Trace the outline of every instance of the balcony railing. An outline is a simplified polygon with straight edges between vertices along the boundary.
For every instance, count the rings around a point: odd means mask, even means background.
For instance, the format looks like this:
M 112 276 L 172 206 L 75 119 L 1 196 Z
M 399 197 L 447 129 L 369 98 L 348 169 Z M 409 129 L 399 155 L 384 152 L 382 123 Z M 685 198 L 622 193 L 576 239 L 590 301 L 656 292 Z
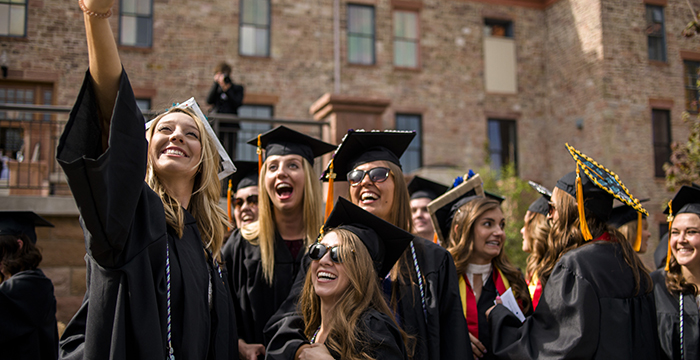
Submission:
M 61 106 L 26 105 L 0 103 L 0 157 L 2 164 L 0 171 L 0 196 L 15 195 L 50 196 L 69 196 L 70 192 L 62 170 L 55 159 L 58 142 L 70 112 L 71 107 Z M 258 160 L 255 147 L 245 144 L 247 140 L 255 137 L 259 133 L 281 124 L 289 126 L 320 139 L 327 122 L 322 121 L 281 119 L 277 118 L 243 118 L 227 114 L 210 113 L 208 116 L 210 124 L 219 137 L 224 147 L 233 160 Z M 144 117 L 150 119 L 157 114 L 153 111 L 144 111 Z

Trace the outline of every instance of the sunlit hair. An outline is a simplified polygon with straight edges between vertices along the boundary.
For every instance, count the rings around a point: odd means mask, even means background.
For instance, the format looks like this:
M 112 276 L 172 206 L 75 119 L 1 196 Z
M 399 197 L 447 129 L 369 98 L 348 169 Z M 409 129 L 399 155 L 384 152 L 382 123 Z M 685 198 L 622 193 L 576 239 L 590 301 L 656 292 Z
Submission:
M 333 308 L 329 325 L 330 329 L 324 344 L 329 349 L 338 352 L 341 358 L 350 360 L 371 359 L 364 336 L 361 322 L 363 313 L 369 309 L 374 309 L 388 316 L 400 330 L 405 344 L 409 344 L 411 340 L 401 328 L 396 324 L 392 313 L 387 305 L 380 287 L 378 276 L 374 268 L 373 261 L 365 246 L 355 234 L 345 229 L 332 229 L 327 234 L 334 233 L 338 236 L 339 244 L 339 255 L 349 280 L 349 285 Z M 310 339 L 321 324 L 321 300 L 316 294 L 313 284 L 313 278 L 318 275 L 308 270 L 299 304 L 299 310 L 303 316 L 305 324 L 305 335 Z M 410 345 L 405 345 L 409 355 Z
M 274 217 L 273 204 L 265 186 L 265 177 L 267 173 L 268 163 L 266 159 L 259 176 L 258 188 L 259 192 L 259 197 L 258 208 L 259 212 L 258 223 L 258 239 L 248 240 L 254 245 L 258 245 L 260 248 L 263 271 L 264 278 L 268 284 L 272 284 L 274 275 L 275 257 L 274 251 L 275 245 L 276 221 Z M 302 200 L 305 238 L 303 250 L 315 241 L 319 230 L 323 222 L 321 209 L 322 203 L 321 186 L 317 176 L 313 173 L 313 166 L 305 159 L 301 157 L 302 167 L 304 174 L 304 190 Z
M 470 201 L 460 207 L 454 217 L 446 247 L 454 259 L 457 274 L 462 274 L 466 273 L 469 263 L 469 259 L 474 251 L 475 230 L 478 221 L 485 213 L 496 209 L 501 210 L 500 204 L 497 200 L 481 197 Z M 510 262 L 504 250 L 505 244 L 504 243 L 499 254 L 492 260 L 492 264 L 501 271 L 508 281 L 513 289 L 515 297 L 521 301 L 522 311 L 527 312 L 531 305 L 531 302 L 528 289 L 520 271 Z
M 209 135 L 201 120 L 189 109 L 173 108 L 156 117 L 146 134 L 149 144 L 160 120 L 171 113 L 182 113 L 191 117 L 194 121 L 199 132 L 199 138 L 202 149 L 188 210 L 196 220 L 201 239 L 205 247 L 210 250 L 216 259 L 220 261 L 220 251 L 223 244 L 226 227 L 230 226 L 226 212 L 219 206 L 220 190 L 221 184 L 218 178 L 219 162 L 219 155 L 216 149 L 215 141 Z M 174 229 L 178 237 L 182 237 L 184 229 L 184 214 L 180 202 L 169 194 L 167 189 L 154 169 L 155 160 L 149 150 L 147 164 L 146 181 L 153 191 L 157 193 L 163 202 L 167 224 Z
M 586 244 L 580 229 L 578 211 L 575 198 L 559 188 L 555 188 L 551 199 L 558 214 L 558 220 L 552 222 L 552 227 L 547 240 L 548 251 L 536 271 L 539 277 L 543 289 L 556 264 L 563 255 L 569 251 Z M 599 219 L 588 209 L 584 207 L 585 215 L 589 230 L 594 239 L 599 237 L 606 232 L 614 239 L 618 239 L 622 253 L 626 263 L 631 267 L 635 282 L 635 292 L 640 292 L 640 281 L 643 276 L 647 285 L 645 293 L 652 291 L 653 284 L 649 275 L 641 261 L 634 251 L 631 245 L 620 232 Z
M 527 211 L 524 223 L 525 232 L 529 241 L 530 254 L 527 259 L 526 275 L 527 279 L 532 279 L 536 274 L 537 267 L 544 257 L 547 249 L 547 240 L 551 227 L 546 215 L 537 212 Z
M 388 161 L 379 161 L 381 166 L 387 166 L 390 170 L 390 176 L 394 182 L 393 201 L 390 208 L 389 217 L 386 221 L 410 233 L 414 232 L 413 231 L 412 219 L 410 209 L 410 197 L 402 170 L 398 165 Z M 413 270 L 413 262 L 410 248 L 409 246 L 391 270 L 390 275 L 392 282 L 392 286 L 391 307 L 396 310 L 398 305 L 399 289 L 399 284 L 404 285 L 407 279 L 418 287 L 417 273 Z M 353 199 L 349 192 L 348 197 L 353 203 L 358 204 L 358 199 Z M 420 248 L 419 244 L 414 242 L 415 247 Z
M 22 234 L 18 236 L 14 235 L 0 235 L 0 264 L 2 264 L 3 272 L 13 275 L 21 271 L 31 270 L 35 270 L 39 265 L 42 260 L 42 256 L 40 252 L 37 248 L 26 235 Z M 0 271 L 0 282 L 5 281 L 5 275 Z M 21 249 L 17 240 L 21 240 L 23 243 Z
M 623 225 L 618 228 L 618 230 L 623 236 L 628 240 L 633 247 L 636 240 L 637 236 L 637 224 L 638 220 L 635 218 L 634 220 L 630 221 Z M 648 220 L 642 219 L 643 223 Z
M 669 270 L 666 275 L 666 286 L 669 291 L 678 294 L 678 293 L 689 294 L 696 296 L 698 295 L 699 291 L 698 287 L 694 284 L 687 281 L 683 275 L 682 271 L 682 267 L 678 262 L 672 252 L 669 262 Z M 690 214 L 695 216 L 700 221 L 700 217 L 696 214 Z M 669 234 L 669 245 L 671 240 L 671 234 Z

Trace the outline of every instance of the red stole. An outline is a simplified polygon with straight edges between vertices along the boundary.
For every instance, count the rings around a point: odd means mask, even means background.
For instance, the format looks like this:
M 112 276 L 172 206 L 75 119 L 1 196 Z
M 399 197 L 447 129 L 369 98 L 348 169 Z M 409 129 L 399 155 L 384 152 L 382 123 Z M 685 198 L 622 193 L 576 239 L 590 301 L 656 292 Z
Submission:
M 536 309 L 542 293 L 542 286 L 540 281 L 538 277 L 534 276 L 530 281 L 528 284 L 528 287 L 532 301 L 533 308 L 533 312 Z
M 479 331 L 478 330 L 479 324 L 478 317 L 477 302 L 471 286 L 465 273 L 463 274 L 459 281 L 461 297 L 463 309 L 469 332 L 473 335 L 478 338 Z M 492 280 L 494 283 L 499 296 L 505 292 L 510 287 L 507 280 L 502 274 L 500 270 L 494 266 L 491 273 Z

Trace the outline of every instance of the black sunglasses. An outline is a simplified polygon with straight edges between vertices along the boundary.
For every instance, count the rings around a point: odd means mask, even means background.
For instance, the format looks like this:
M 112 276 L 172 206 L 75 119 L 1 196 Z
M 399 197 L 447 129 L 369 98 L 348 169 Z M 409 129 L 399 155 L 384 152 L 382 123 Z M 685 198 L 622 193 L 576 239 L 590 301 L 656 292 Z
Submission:
M 338 250 L 338 246 L 328 247 L 319 242 L 318 242 L 311 245 L 308 252 L 309 256 L 312 260 L 320 260 L 326 253 L 326 252 L 330 251 L 330 258 L 333 262 L 338 263 L 343 263 L 339 257 Z
M 234 201 L 234 207 L 238 208 L 243 207 L 244 203 L 248 203 L 249 206 L 258 204 L 258 195 L 249 195 L 249 196 L 244 199 L 245 198 L 235 198 Z
M 364 178 L 366 173 L 369 177 L 369 180 L 373 183 L 380 183 L 386 181 L 390 173 L 390 169 L 385 167 L 377 167 L 366 171 L 364 170 L 353 170 L 347 173 L 347 180 L 351 186 L 356 186 L 361 183 Z

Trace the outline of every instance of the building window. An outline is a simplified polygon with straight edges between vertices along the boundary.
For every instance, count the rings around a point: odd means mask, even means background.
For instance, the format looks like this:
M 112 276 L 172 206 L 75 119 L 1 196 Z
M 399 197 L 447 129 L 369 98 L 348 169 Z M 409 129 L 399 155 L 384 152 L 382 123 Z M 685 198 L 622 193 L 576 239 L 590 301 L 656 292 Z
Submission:
M 671 151 L 670 147 L 671 141 L 670 116 L 670 111 L 666 110 L 652 109 L 652 121 L 653 139 L 654 155 L 655 177 L 665 177 L 665 172 L 663 168 L 664 164 L 669 161 Z
M 365 5 L 348 4 L 347 32 L 348 34 L 348 62 L 354 64 L 361 64 L 370 65 L 375 63 L 375 37 L 374 14 L 374 7 Z
M 684 72 L 685 74 L 684 79 L 686 99 L 686 110 L 690 112 L 697 113 L 699 108 L 698 107 L 698 103 L 700 98 L 700 94 L 698 90 L 698 73 L 700 70 L 700 62 L 696 61 L 692 61 L 684 60 Z
M 27 0 L 0 0 L 0 36 L 26 37 L 27 6 Z
M 513 25 L 512 21 L 484 19 L 484 66 L 485 88 L 488 93 L 505 94 L 513 94 L 517 93 L 517 74 L 516 45 L 513 35 Z
M 25 129 L 30 132 L 30 123 L 25 123 L 25 121 L 46 121 L 51 120 L 51 115 L 39 113 L 33 114 L 29 112 L 7 111 L 0 111 L 0 152 L 4 152 L 5 155 L 12 159 L 22 158 L 29 150 L 24 148 Z M 0 103 L 34 105 L 53 105 L 53 85 L 44 83 L 31 83 L 5 82 L 0 84 Z
M 271 124 L 269 123 L 246 121 L 242 121 L 238 124 L 227 124 L 221 123 L 219 128 L 220 136 L 224 147 L 235 160 L 257 161 L 257 153 L 255 147 L 245 144 L 248 140 L 271 129 Z M 244 119 L 255 119 L 259 118 L 266 119 L 271 119 L 274 114 L 274 107 L 269 105 L 242 105 L 238 110 L 238 117 Z M 235 133 L 236 139 L 236 152 L 231 152 L 227 145 L 231 145 Z M 228 138 L 223 137 L 227 133 Z
M 152 43 L 152 0 L 121 0 L 120 13 L 120 45 L 140 47 L 151 47 Z
M 488 144 L 491 167 L 492 170 L 499 171 L 504 166 L 512 163 L 517 173 L 517 144 L 516 121 L 512 120 L 492 119 L 488 119 Z
M 422 166 L 422 116 L 419 114 L 396 114 L 396 130 L 412 130 L 416 132 L 416 135 L 411 142 L 409 146 L 400 159 L 404 173 L 409 173 L 418 169 Z
M 410 11 L 402 11 L 396 10 L 393 17 L 394 23 L 394 65 L 398 67 L 414 68 L 418 67 L 418 43 L 418 13 Z
M 484 36 L 491 37 L 500 37 L 513 38 L 513 26 L 512 21 L 505 20 L 485 19 L 484 24 Z
M 241 7 L 240 11 L 239 50 L 239 55 L 269 57 L 270 24 L 270 5 L 269 0 L 243 0 L 239 3 Z
M 665 35 L 664 12 L 664 8 L 660 6 L 646 5 L 646 20 L 647 24 L 646 31 L 648 39 L 648 52 L 649 60 L 653 60 L 666 62 L 666 48 Z

